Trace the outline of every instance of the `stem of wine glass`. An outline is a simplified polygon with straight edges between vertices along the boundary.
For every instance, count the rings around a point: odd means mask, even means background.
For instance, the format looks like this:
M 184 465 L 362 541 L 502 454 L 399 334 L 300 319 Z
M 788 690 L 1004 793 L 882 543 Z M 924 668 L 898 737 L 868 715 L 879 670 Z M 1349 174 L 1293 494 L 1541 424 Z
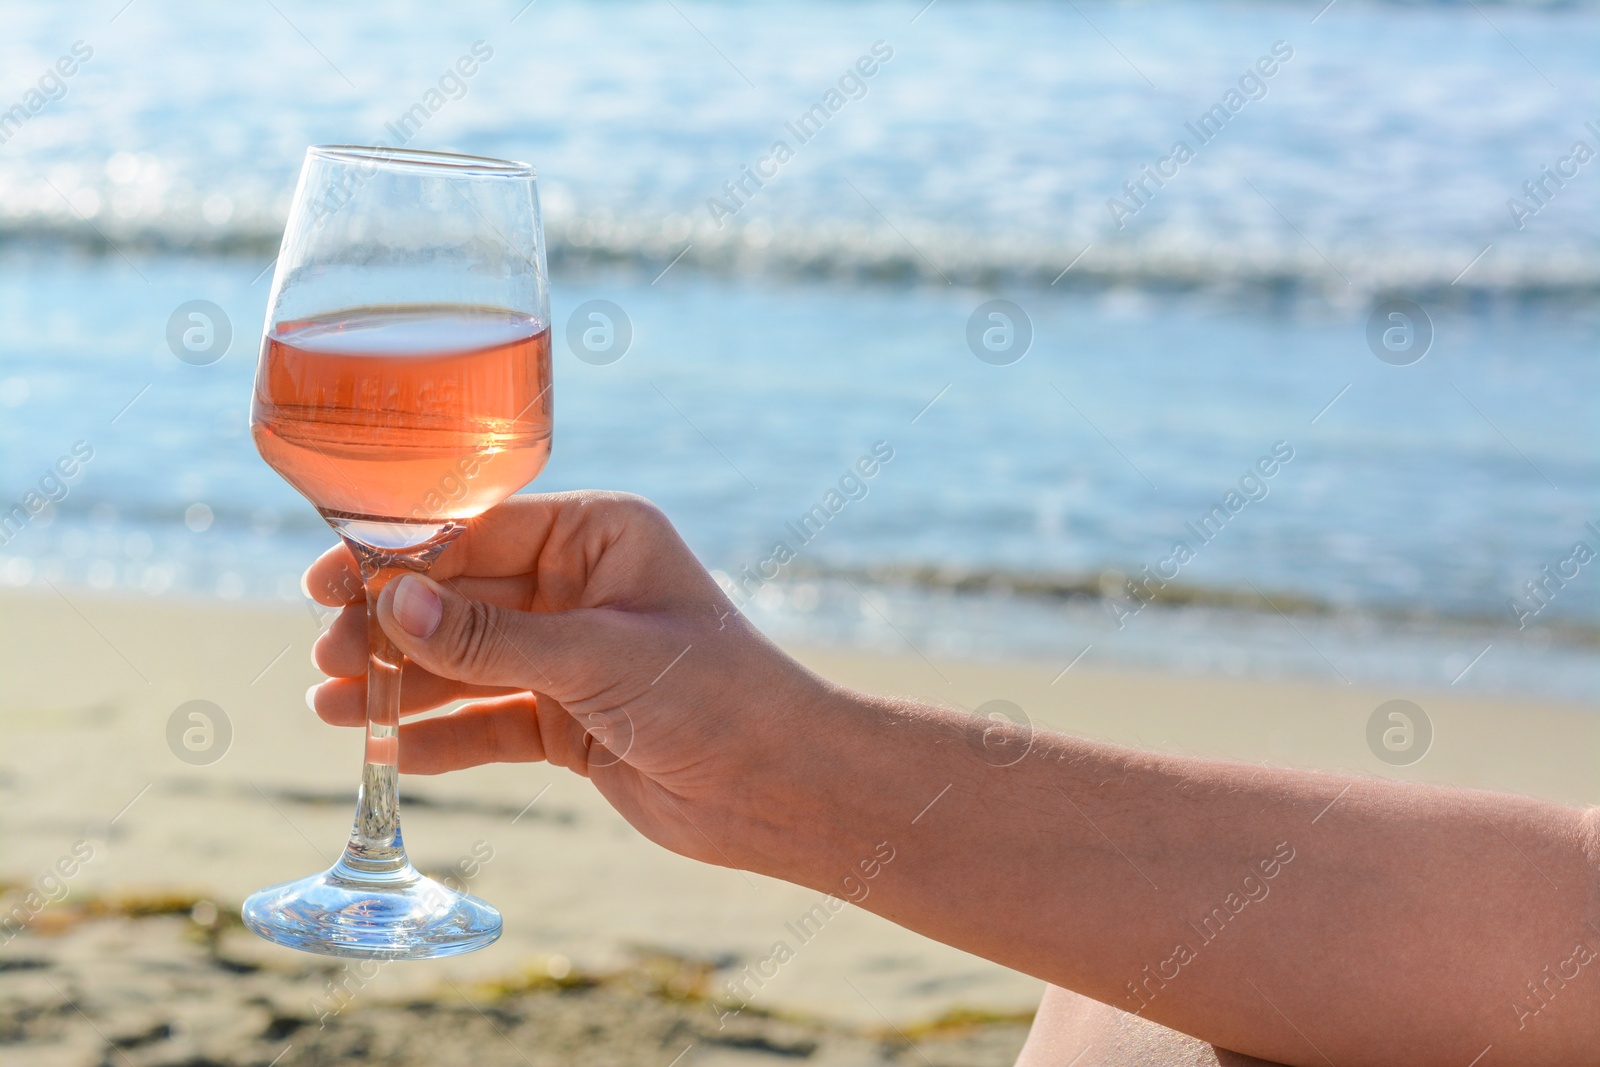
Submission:
M 400 827 L 398 782 L 401 683 L 404 657 L 378 621 L 377 606 L 380 592 L 391 581 L 407 573 L 423 573 L 462 527 L 454 523 L 445 533 L 423 545 L 401 551 L 383 551 L 346 539 L 359 564 L 366 594 L 369 653 L 367 688 L 365 753 L 355 821 L 340 866 L 344 875 L 379 881 L 407 880 L 416 876 L 407 859 Z

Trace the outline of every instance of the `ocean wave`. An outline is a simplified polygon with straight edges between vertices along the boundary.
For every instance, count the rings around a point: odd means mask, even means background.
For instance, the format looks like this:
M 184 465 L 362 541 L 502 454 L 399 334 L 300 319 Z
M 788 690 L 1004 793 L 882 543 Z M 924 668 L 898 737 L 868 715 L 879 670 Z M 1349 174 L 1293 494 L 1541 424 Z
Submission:
M 797 561 L 777 583 L 837 582 L 869 588 L 898 588 L 971 597 L 1014 598 L 1042 602 L 1082 602 L 1102 606 L 1111 620 L 1138 612 L 1141 604 L 1129 593 L 1128 576 L 1114 569 L 1078 574 L 1061 574 L 929 564 L 889 564 L 854 568 L 810 565 Z M 1221 586 L 1175 582 L 1142 592 L 1146 604 L 1158 609 L 1209 609 L 1249 615 L 1274 615 L 1367 621 L 1403 627 L 1490 632 L 1513 630 L 1505 613 L 1469 610 L 1444 611 L 1429 606 L 1387 603 L 1339 604 L 1310 595 L 1284 590 L 1262 590 L 1254 586 Z M 1575 618 L 1542 620 L 1539 630 L 1548 637 L 1567 645 L 1600 649 L 1600 625 Z
M 1534 626 L 1520 631 L 1502 603 L 1402 601 L 1370 593 L 1314 591 L 1267 586 L 1177 581 L 1134 588 L 1131 575 L 1111 565 L 1071 572 L 978 564 L 955 564 L 916 559 L 854 564 L 796 558 L 772 579 L 759 578 L 749 569 L 713 572 L 742 608 L 768 599 L 805 600 L 808 589 L 832 589 L 835 599 L 849 600 L 874 590 L 989 604 L 1026 604 L 1040 612 L 1088 609 L 1114 628 L 1144 613 L 1215 612 L 1238 617 L 1289 617 L 1332 625 L 1376 625 L 1416 632 L 1524 635 L 1533 633 L 1568 648 L 1600 651 L 1600 623 L 1585 611 L 1543 613 Z M 59 525 L 47 542 L 21 540 L 0 548 L 0 560 L 31 558 L 40 565 L 64 564 L 66 580 L 98 563 L 170 567 L 179 586 L 204 588 L 218 570 L 235 569 L 246 556 L 256 561 L 248 568 L 265 590 L 292 587 L 303 564 L 336 540 L 321 518 L 308 507 L 249 506 L 217 500 L 204 504 L 75 494 L 41 512 L 37 526 Z M 715 569 L 729 564 L 715 552 L 706 563 Z
M 934 225 L 892 227 L 823 219 L 809 224 L 729 223 L 721 227 L 687 216 L 629 217 L 613 213 L 554 210 L 546 212 L 547 255 L 557 268 L 620 267 L 656 273 L 667 267 L 730 275 L 994 287 L 1005 285 L 1079 291 L 1130 288 L 1175 292 L 1216 291 L 1283 297 L 1364 300 L 1379 292 L 1452 303 L 1481 298 L 1576 300 L 1600 295 L 1600 256 L 1585 248 L 1492 251 L 1467 243 L 1393 250 L 1350 245 L 1321 247 L 1157 230 L 1141 238 L 1084 234 L 1064 237 L 967 233 Z M 209 222 L 203 203 L 192 210 L 81 214 L 47 210 L 0 212 L 0 245 L 64 248 L 91 254 L 212 256 L 257 259 L 265 270 L 276 254 L 285 218 L 272 208 L 231 209 L 225 221 Z

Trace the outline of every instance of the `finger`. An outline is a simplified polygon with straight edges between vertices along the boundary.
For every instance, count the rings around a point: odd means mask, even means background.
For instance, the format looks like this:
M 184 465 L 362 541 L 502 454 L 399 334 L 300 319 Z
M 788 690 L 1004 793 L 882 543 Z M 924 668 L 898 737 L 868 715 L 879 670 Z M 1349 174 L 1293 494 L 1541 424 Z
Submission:
M 355 559 L 348 548 L 341 542 L 324 552 L 305 572 L 302 579 L 302 588 L 306 595 L 321 604 L 335 607 L 364 601 L 364 588 Z
M 346 606 L 313 644 L 312 661 L 319 670 L 331 677 L 354 677 L 365 674 L 368 668 L 369 638 L 367 623 L 367 607 L 364 600 Z M 509 578 L 459 578 L 450 582 L 451 587 L 469 598 L 520 610 L 527 609 L 532 593 L 532 581 L 525 576 Z
M 537 573 L 544 598 L 551 604 L 576 605 L 586 592 L 586 576 L 611 546 L 626 538 L 663 549 L 676 540 L 678 551 L 662 551 L 652 558 L 660 585 L 703 574 L 667 517 L 650 501 L 628 494 L 584 491 L 514 497 L 469 522 L 466 531 L 442 553 L 429 572 L 438 581 L 465 575 L 492 577 Z
M 466 574 L 485 576 L 507 576 L 536 570 L 539 557 L 564 512 L 581 511 L 586 500 L 595 495 L 589 492 L 514 496 L 469 522 L 466 529 L 439 557 L 430 569 L 432 577 L 443 580 Z
M 465 575 L 443 580 L 431 572 L 429 576 L 443 581 L 453 589 L 470 599 L 483 601 L 518 610 L 529 610 L 537 584 L 534 575 L 524 574 L 499 577 L 489 577 Z
M 543 547 L 551 525 L 563 507 L 577 503 L 578 493 L 514 497 L 474 521 L 433 566 L 434 577 L 443 580 L 470 573 L 497 576 L 519 575 L 531 569 Z M 364 584 L 355 557 L 342 541 L 326 550 L 307 568 L 302 577 L 302 592 L 319 604 L 338 607 L 365 601 Z
M 568 493 L 515 496 L 469 522 L 465 531 L 444 550 L 429 572 L 437 581 L 461 576 L 504 577 L 537 572 L 541 555 L 548 549 L 566 557 L 593 562 L 608 545 L 621 538 L 625 531 L 647 525 L 675 537 L 671 524 L 651 502 L 629 494 L 581 491 Z M 341 543 L 324 552 L 306 571 L 302 584 L 306 593 L 320 603 L 337 607 L 363 599 L 360 571 L 350 550 Z
M 364 675 L 368 669 L 369 645 L 367 626 L 367 610 L 364 602 L 345 606 L 336 617 L 333 623 L 314 642 L 312 650 L 312 663 L 323 673 L 333 677 L 354 677 Z
M 546 759 L 540 731 L 538 700 L 530 693 L 471 703 L 449 714 L 403 725 L 400 736 L 400 771 L 409 774 L 436 774 L 492 762 L 532 762 Z
M 412 664 L 407 664 L 402 675 L 401 690 L 401 714 L 409 716 L 458 700 L 501 695 L 516 691 L 503 688 L 478 686 L 438 677 Z M 309 694 L 312 708 L 323 721 L 337 726 L 359 726 L 365 724 L 367 689 L 365 675 L 359 677 L 335 678 L 314 687 Z
M 604 608 L 545 613 L 522 612 L 470 599 L 421 575 L 408 574 L 385 586 L 378 603 L 379 622 L 405 655 L 434 674 L 482 685 L 511 687 L 549 693 L 559 699 L 573 699 L 577 690 L 593 685 L 591 665 L 636 657 L 641 648 L 659 644 L 661 638 L 631 614 Z

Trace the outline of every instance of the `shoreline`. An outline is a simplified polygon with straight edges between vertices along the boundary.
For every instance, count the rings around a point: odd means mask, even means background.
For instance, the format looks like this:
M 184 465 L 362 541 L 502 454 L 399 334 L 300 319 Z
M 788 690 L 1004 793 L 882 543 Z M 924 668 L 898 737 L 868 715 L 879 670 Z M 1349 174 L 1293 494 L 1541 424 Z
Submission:
M 1114 673 L 1242 677 L 1311 684 L 1351 683 L 1368 688 L 1451 689 L 1482 697 L 1587 704 L 1600 668 L 1600 629 L 1581 618 L 1555 617 L 1519 631 L 1479 612 L 1439 613 L 1427 608 L 1350 607 L 1298 594 L 1210 585 L 1172 585 L 1142 604 L 1131 599 L 1122 606 L 1100 584 L 1123 579 L 1122 572 L 1072 575 L 946 567 L 804 567 L 763 584 L 740 610 L 781 645 L 825 652 L 869 648 L 890 657 L 923 655 L 966 662 L 1063 666 L 1093 648 L 1092 666 Z M 27 557 L 14 557 L 8 570 L 0 559 L 0 596 L 37 597 L 244 611 L 320 611 L 299 593 L 245 591 L 216 596 L 182 584 L 153 591 L 125 584 L 87 585 L 41 576 Z M 727 572 L 712 569 L 719 583 L 727 585 Z M 863 594 L 880 613 L 862 607 Z

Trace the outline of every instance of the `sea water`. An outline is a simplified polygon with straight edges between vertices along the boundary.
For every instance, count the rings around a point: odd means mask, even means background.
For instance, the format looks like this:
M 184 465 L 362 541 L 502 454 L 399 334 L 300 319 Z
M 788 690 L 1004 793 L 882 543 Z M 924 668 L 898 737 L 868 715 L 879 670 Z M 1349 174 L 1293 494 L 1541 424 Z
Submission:
M 1591 700 L 1599 677 L 1600 565 L 1577 562 L 1578 542 L 1600 551 L 1600 373 L 1593 359 L 1600 274 L 1600 161 L 1587 161 L 1600 15 L 1594 6 L 1303 4 L 939 4 L 808 4 L 778 12 L 732 5 L 419 4 L 382 18 L 303 4 L 258 11 L 18 5 L 0 50 L 0 111 L 21 103 L 26 121 L 0 122 L 0 503 L 60 496 L 4 537 L 0 581 L 248 599 L 298 599 L 298 573 L 330 533 L 249 446 L 247 402 L 277 239 L 306 143 L 381 141 L 526 159 L 538 165 L 552 259 L 556 446 L 538 489 L 601 487 L 644 493 L 661 503 L 746 610 L 780 636 L 914 652 L 1298 674 L 1386 684 L 1529 691 Z M 1377 359 L 1367 337 L 1374 306 L 1392 296 L 1419 303 L 1432 336 L 1425 356 L 1406 366 Z M 232 336 L 217 359 L 179 359 L 168 336 L 179 308 L 200 299 L 218 306 Z M 989 300 L 1019 307 L 1032 339 L 1016 362 L 978 358 Z M 580 351 L 592 301 L 609 301 L 627 320 L 626 352 Z M 93 455 L 68 479 L 55 466 L 81 442 Z

